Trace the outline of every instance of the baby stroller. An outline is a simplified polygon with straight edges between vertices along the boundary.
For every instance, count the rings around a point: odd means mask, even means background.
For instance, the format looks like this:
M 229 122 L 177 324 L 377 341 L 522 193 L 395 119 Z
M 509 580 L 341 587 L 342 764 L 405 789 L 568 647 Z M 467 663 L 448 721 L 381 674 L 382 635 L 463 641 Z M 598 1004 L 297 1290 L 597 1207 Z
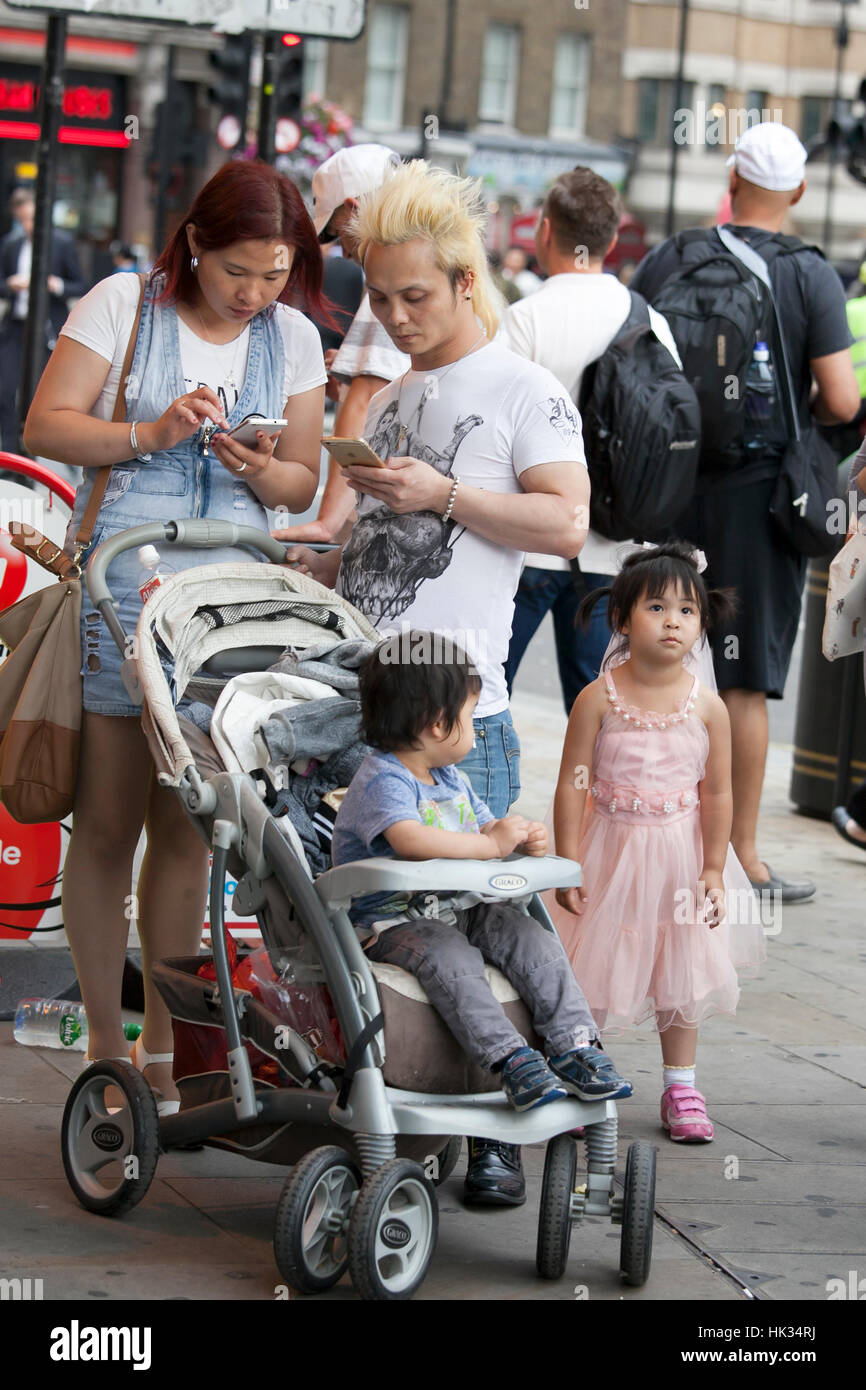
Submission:
M 378 638 L 370 623 L 333 592 L 282 565 L 285 548 L 263 532 L 225 522 L 196 520 L 139 526 L 103 542 L 87 567 L 87 588 L 126 657 L 124 681 L 143 701 L 142 721 L 162 786 L 174 788 L 212 852 L 210 910 L 213 956 L 165 960 L 156 968 L 158 987 L 172 1014 L 176 1033 L 175 1075 L 183 1099 L 179 1114 L 158 1118 L 152 1092 L 138 1070 L 119 1061 L 96 1061 L 76 1080 L 65 1107 L 62 1132 L 63 1165 L 76 1197 L 89 1211 L 118 1216 L 143 1200 L 163 1150 L 202 1143 L 291 1167 L 278 1205 L 274 1245 L 280 1275 L 292 1290 L 308 1294 L 329 1289 L 347 1271 L 363 1299 L 404 1299 L 419 1287 L 433 1255 L 437 1236 L 437 1186 L 456 1163 L 461 1136 L 491 1137 L 511 1144 L 547 1143 L 538 1222 L 537 1269 L 541 1278 L 558 1279 L 565 1271 L 572 1224 L 588 1213 L 621 1224 L 620 1269 L 627 1284 L 642 1285 L 649 1273 L 653 1227 L 655 1148 L 641 1140 L 630 1145 L 621 1193 L 614 1184 L 618 1119 L 615 1103 L 562 1100 L 521 1114 L 513 1111 L 493 1077 L 471 1065 L 411 975 L 365 958 L 347 911 L 353 897 L 381 890 L 477 891 L 514 903 L 554 930 L 538 894 L 542 889 L 580 884 L 580 866 L 555 856 L 491 862 L 367 860 L 312 874 L 272 776 L 225 765 L 212 741 L 175 708 L 182 698 L 213 701 L 236 675 L 270 669 L 287 648 L 312 647 L 326 631 L 336 642 Z M 274 974 L 300 983 L 308 999 L 326 988 L 345 1053 L 325 1059 L 317 1037 L 285 1022 L 263 997 L 234 985 L 223 923 L 226 873 L 236 878 L 235 912 L 256 918 Z M 119 552 L 146 544 L 253 547 L 274 564 L 223 564 L 187 570 L 164 581 L 143 607 L 134 640 L 121 630 L 105 575 Z M 224 1047 L 217 1064 L 178 1068 L 178 1035 L 192 1026 Z M 491 985 L 521 1032 L 536 1046 L 528 1012 L 505 978 L 488 966 Z M 585 1127 L 586 1175 L 578 1184 L 577 1143 L 570 1131 Z M 107 1087 L 121 1090 L 126 1102 L 120 1110 L 105 1106 Z M 250 1055 L 269 1064 L 271 1080 L 256 1079 Z

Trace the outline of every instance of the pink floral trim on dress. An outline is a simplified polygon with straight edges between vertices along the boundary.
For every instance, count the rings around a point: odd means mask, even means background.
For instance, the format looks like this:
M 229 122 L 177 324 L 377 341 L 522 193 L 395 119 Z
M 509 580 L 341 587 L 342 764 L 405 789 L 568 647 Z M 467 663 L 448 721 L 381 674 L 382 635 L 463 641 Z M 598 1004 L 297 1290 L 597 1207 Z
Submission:
M 614 712 L 618 714 L 627 722 L 631 722 L 635 728 L 666 728 L 684 721 L 692 712 L 697 698 L 699 685 L 698 678 L 694 676 L 691 690 L 679 703 L 677 711 L 666 714 L 648 710 L 642 710 L 638 707 L 624 704 L 615 687 L 611 673 L 605 672 L 605 681 L 608 692 L 608 699 Z
M 669 789 L 663 792 L 641 790 L 597 779 L 590 788 L 591 796 L 598 801 L 600 807 L 613 816 L 617 811 L 648 815 L 669 815 L 675 812 L 691 809 L 699 805 L 699 798 L 694 790 Z

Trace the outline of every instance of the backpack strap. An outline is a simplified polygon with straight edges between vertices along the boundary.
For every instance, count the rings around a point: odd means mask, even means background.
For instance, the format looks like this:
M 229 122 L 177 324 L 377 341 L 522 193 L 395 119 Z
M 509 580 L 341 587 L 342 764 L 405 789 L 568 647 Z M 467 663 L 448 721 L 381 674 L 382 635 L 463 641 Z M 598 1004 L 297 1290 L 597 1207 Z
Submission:
M 650 323 L 649 306 L 647 300 L 638 292 L 630 288 L 628 289 L 631 299 L 631 305 L 629 313 L 619 333 L 624 332 L 627 328 Z

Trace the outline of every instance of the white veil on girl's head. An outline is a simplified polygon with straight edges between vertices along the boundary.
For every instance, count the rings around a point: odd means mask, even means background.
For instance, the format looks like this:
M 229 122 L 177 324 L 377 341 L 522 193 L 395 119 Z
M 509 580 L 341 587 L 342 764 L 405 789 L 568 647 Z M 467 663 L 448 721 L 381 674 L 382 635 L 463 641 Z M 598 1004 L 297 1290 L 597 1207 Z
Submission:
M 683 657 L 683 667 L 697 677 L 700 684 L 714 692 L 717 688 L 714 670 L 711 645 L 704 633 Z M 602 674 L 609 666 L 616 667 L 627 660 L 629 655 L 628 638 L 621 634 L 613 633 L 605 653 L 602 665 Z M 614 648 L 618 648 L 614 656 Z
M 706 634 L 702 634 L 683 658 L 683 664 L 685 669 L 697 676 L 699 683 L 714 692 L 718 691 L 713 665 L 712 649 Z M 629 655 L 629 645 L 627 636 L 613 632 L 602 662 L 602 673 L 610 666 L 615 667 L 625 662 Z M 644 542 L 642 546 L 625 544 L 617 554 L 617 559 L 620 567 L 628 555 L 641 548 L 654 549 L 654 543 Z M 702 573 L 706 566 L 706 557 L 702 551 L 696 549 L 695 554 L 698 561 L 698 572 Z

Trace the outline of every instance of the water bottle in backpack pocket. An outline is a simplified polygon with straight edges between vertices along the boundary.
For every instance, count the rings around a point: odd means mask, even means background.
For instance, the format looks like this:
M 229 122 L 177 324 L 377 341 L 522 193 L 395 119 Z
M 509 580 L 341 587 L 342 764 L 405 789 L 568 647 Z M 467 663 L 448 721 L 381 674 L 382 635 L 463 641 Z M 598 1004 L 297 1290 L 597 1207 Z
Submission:
M 774 369 L 767 344 L 759 339 L 755 344 L 751 361 L 747 370 L 744 404 L 744 447 L 748 455 L 757 456 L 766 453 L 776 447 L 778 430 L 778 396 Z

